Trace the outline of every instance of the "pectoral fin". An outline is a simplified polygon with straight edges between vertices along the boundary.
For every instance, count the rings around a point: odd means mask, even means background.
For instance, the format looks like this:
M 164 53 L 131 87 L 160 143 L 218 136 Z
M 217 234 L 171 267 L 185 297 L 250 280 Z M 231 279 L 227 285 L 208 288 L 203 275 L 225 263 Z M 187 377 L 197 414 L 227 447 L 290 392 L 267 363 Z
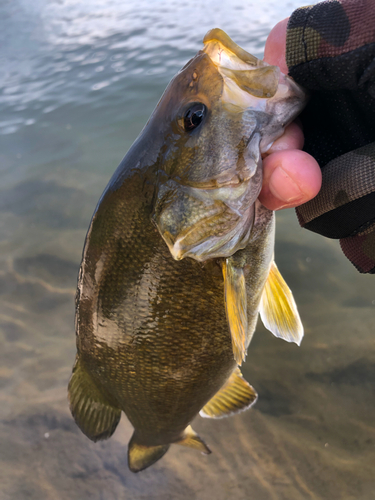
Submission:
M 192 428 L 190 425 L 184 430 L 183 438 L 175 443 L 181 445 L 196 449 L 200 451 L 204 454 L 210 454 L 211 452 L 210 448 L 206 444 L 200 437 Z
M 95 442 L 96 441 L 109 438 L 113 433 L 117 426 L 121 417 L 121 410 L 113 406 L 109 403 L 104 395 L 98 388 L 87 372 L 78 357 L 68 386 L 68 395 L 71 412 L 78 426 L 85 435 Z
M 239 267 L 234 267 L 230 258 L 225 260 L 223 265 L 224 287 L 224 294 L 226 313 L 228 323 L 231 335 L 234 358 L 239 365 L 241 365 L 246 356 L 247 311 L 247 303 L 245 279 L 243 269 Z
M 263 291 L 260 306 L 260 316 L 265 327 L 272 332 L 275 336 L 283 339 L 289 342 L 294 342 L 300 346 L 304 333 L 303 327 L 299 315 L 292 293 L 280 273 L 274 261 L 271 266 L 268 278 Z
M 222 418 L 245 410 L 254 404 L 257 398 L 257 393 L 253 388 L 243 377 L 238 367 L 232 374 L 226 383 L 204 407 L 200 412 L 201 417 L 214 418 Z

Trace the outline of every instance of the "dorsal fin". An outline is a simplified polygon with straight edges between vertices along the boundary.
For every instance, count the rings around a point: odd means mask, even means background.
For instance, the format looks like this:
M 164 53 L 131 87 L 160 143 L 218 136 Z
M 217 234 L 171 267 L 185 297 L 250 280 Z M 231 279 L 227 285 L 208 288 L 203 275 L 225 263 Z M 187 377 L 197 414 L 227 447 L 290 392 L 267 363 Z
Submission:
M 189 447 L 200 451 L 204 454 L 210 454 L 211 452 L 210 448 L 207 445 L 193 429 L 190 425 L 185 429 L 182 438 L 174 443 L 177 444 Z
M 244 275 L 243 268 L 234 266 L 230 258 L 227 258 L 223 265 L 224 287 L 224 296 L 227 319 L 231 335 L 234 358 L 239 366 L 246 357 L 247 312 L 247 303 L 245 279 Z
M 226 383 L 204 407 L 200 412 L 201 417 L 214 418 L 222 418 L 245 410 L 254 404 L 257 398 L 257 393 L 253 388 L 243 377 L 239 368 L 236 369 Z
M 272 332 L 275 336 L 283 339 L 289 342 L 294 342 L 300 346 L 304 333 L 303 326 L 291 291 L 281 275 L 274 261 L 271 265 L 269 274 L 263 292 L 260 305 L 260 316 L 265 327 Z

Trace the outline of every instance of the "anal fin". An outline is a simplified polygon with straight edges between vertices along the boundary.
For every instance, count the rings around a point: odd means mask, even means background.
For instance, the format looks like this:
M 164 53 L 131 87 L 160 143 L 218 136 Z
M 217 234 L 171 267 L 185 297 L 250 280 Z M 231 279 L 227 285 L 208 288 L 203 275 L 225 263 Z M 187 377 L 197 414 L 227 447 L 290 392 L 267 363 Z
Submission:
M 263 292 L 260 305 L 260 315 L 264 326 L 276 336 L 290 342 L 294 342 L 299 346 L 305 333 L 300 318 L 292 293 L 280 273 L 274 261 L 270 269 L 269 274 Z
M 134 432 L 133 435 L 129 443 L 128 448 L 128 465 L 130 470 L 135 473 L 145 469 L 152 465 L 161 458 L 168 451 L 170 444 L 163 445 L 151 446 L 146 446 L 138 443 L 137 438 Z
M 236 368 L 226 383 L 211 399 L 203 408 L 200 412 L 200 416 L 208 418 L 222 418 L 245 410 L 254 404 L 257 399 L 257 394 L 253 387 L 244 379 L 239 368 Z
M 204 454 L 210 454 L 211 452 L 210 448 L 207 445 L 193 429 L 190 425 L 184 431 L 183 439 L 179 440 L 174 443 L 196 449 Z
M 244 273 L 242 268 L 233 265 L 229 257 L 223 265 L 224 287 L 224 293 L 226 313 L 228 323 L 231 335 L 234 358 L 239 366 L 245 360 L 246 354 L 247 315 L 247 304 L 246 287 Z
M 115 430 L 121 417 L 121 410 L 112 406 L 95 384 L 83 366 L 78 357 L 73 368 L 73 373 L 68 386 L 68 395 L 71 413 L 82 432 L 94 442 L 100 440 L 109 438 Z

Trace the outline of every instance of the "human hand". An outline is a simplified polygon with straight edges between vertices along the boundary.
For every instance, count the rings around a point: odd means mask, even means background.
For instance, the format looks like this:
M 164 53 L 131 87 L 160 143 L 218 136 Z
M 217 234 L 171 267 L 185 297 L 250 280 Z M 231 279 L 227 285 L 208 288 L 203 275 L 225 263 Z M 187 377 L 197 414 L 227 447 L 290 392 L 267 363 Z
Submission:
M 321 186 L 321 171 L 319 165 L 313 157 L 301 150 L 304 142 L 303 132 L 297 122 L 293 122 L 287 127 L 283 136 L 276 140 L 263 159 L 263 170 L 264 176 L 262 190 L 258 198 L 263 205 L 272 210 L 295 207 L 308 201 L 317 195 Z M 287 74 L 288 70 L 285 58 L 287 18 L 277 24 L 271 31 L 266 42 L 264 60 L 269 63 L 279 66 L 282 72 Z

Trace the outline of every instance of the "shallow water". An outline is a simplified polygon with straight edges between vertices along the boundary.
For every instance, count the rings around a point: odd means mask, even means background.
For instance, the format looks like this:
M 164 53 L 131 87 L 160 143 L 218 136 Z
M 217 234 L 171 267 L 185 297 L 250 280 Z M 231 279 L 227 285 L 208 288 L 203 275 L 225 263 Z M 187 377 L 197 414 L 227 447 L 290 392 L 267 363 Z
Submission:
M 260 58 L 269 29 L 303 2 L 242 2 L 236 0 L 225 6 L 210 1 L 202 2 L 93 0 L 77 1 L 12 0 L 0 4 L 0 164 L 1 174 L 0 209 L 0 389 L 0 500 L 54 499 L 209 499 L 373 499 L 375 456 L 375 344 L 374 340 L 375 290 L 374 276 L 361 276 L 342 255 L 338 243 L 300 229 L 292 210 L 278 214 L 276 260 L 297 301 L 306 332 L 301 348 L 274 338 L 259 324 L 243 372 L 260 394 L 256 407 L 235 417 L 217 421 L 197 418 L 194 427 L 210 445 L 214 453 L 208 457 L 175 445 L 158 464 L 136 476 L 128 471 L 126 461 L 127 443 L 133 430 L 124 416 L 112 440 L 93 444 L 77 429 L 67 407 L 66 388 L 75 354 L 73 320 L 76 279 L 85 233 L 97 201 L 110 176 L 148 118 L 170 78 L 196 53 L 207 30 L 219 25 L 238 43 Z

